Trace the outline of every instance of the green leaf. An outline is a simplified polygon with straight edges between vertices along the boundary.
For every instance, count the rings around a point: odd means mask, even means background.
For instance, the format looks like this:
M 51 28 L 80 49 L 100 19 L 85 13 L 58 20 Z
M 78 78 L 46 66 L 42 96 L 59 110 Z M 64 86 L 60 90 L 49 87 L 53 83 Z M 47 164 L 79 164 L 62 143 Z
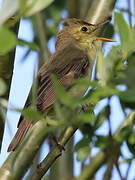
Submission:
M 77 151 L 81 148 L 88 146 L 91 141 L 91 138 L 84 138 L 78 142 L 75 146 L 74 151 Z
M 132 132 L 133 127 L 130 125 L 128 125 L 123 128 L 121 130 L 117 139 L 117 141 L 121 142 L 122 141 L 124 140 L 122 139 L 127 140 L 130 135 Z
M 22 110 L 16 110 L 22 113 L 22 115 L 28 119 L 36 121 L 44 119 L 44 117 L 37 111 L 35 107 L 31 106 L 27 108 L 25 108 Z
M 134 132 L 129 136 L 128 141 L 131 145 L 135 145 L 135 132 Z
M 88 87 L 93 85 L 93 86 L 98 82 L 93 81 L 95 82 L 90 82 L 90 80 L 84 78 L 80 78 L 78 79 L 74 79 L 72 83 L 72 86 L 78 85 L 78 83 L 80 87 L 84 87 L 84 88 L 88 89 Z
M 27 17 L 32 15 L 39 11 L 43 10 L 45 8 L 51 4 L 54 0 L 37 0 L 39 1 L 35 0 L 31 0 L 27 1 L 27 7 L 25 13 L 24 11 L 24 16 Z
M 121 101 L 122 100 L 124 102 L 135 102 L 135 88 L 131 89 L 129 89 L 125 91 L 120 93 L 119 96 Z
M 132 34 L 130 28 L 126 22 L 122 14 L 120 13 L 115 13 L 115 25 L 117 26 L 120 37 L 122 49 L 122 52 L 124 55 L 125 58 L 129 52 L 130 48 L 131 50 L 132 38 Z
M 87 124 L 92 124 L 96 119 L 93 108 L 91 104 L 86 105 L 86 103 L 83 107 L 82 105 L 82 111 L 75 117 L 77 117 L 77 121 L 78 120 L 84 124 L 86 123 Z
M 18 45 L 23 46 L 28 46 L 30 50 L 35 51 L 39 51 L 39 48 L 37 44 L 33 42 L 31 43 L 27 41 L 20 39 L 18 39 Z
M 104 30 L 104 34 L 103 34 L 105 38 L 107 38 L 112 39 L 112 38 L 114 34 L 114 25 L 109 23 L 109 24 L 106 25 Z
M 109 53 L 105 59 L 104 57 L 103 66 L 103 77 L 102 79 L 104 80 L 104 84 L 110 82 L 114 76 L 115 72 L 117 72 L 117 70 L 121 68 L 122 65 L 123 67 L 123 63 L 120 52 L 120 46 L 114 46 Z
M 0 96 L 4 95 L 6 91 L 7 87 L 3 79 L 1 77 L 0 80 Z
M 106 136 L 97 136 L 97 141 L 95 142 L 95 146 L 100 148 L 103 149 L 107 147 L 109 142 L 108 141 L 108 137 Z
M 77 153 L 77 159 L 78 161 L 85 162 L 86 161 L 90 154 L 90 147 L 89 146 L 85 146 L 87 147 L 80 148 Z
M 16 46 L 17 40 L 17 39 L 14 33 L 4 27 L 0 27 L 0 54 L 4 54 L 10 51 L 10 50 Z
M 92 92 L 90 91 L 88 94 L 88 100 L 93 104 L 97 104 L 99 101 L 100 100 L 104 98 L 113 96 L 114 95 L 119 95 L 119 90 L 115 88 L 112 88 L 108 86 L 102 86 L 104 87 L 100 87 L 96 89 L 96 90 Z
M 87 123 L 92 124 L 93 120 L 94 122 L 96 118 L 95 117 L 93 113 L 83 113 L 85 114 L 80 114 L 79 117 L 80 120 L 84 122 L 82 123 Z
M 65 105 L 74 109 L 77 107 L 78 107 L 80 100 L 81 99 L 76 99 L 71 97 L 60 84 L 54 75 L 52 75 L 52 80 L 54 84 L 57 96 L 56 95 L 56 100 L 57 100 L 61 101 L 59 102 Z
M 129 137 L 126 142 L 129 149 L 132 154 L 135 155 L 135 133 L 134 132 L 130 135 L 129 136 Z

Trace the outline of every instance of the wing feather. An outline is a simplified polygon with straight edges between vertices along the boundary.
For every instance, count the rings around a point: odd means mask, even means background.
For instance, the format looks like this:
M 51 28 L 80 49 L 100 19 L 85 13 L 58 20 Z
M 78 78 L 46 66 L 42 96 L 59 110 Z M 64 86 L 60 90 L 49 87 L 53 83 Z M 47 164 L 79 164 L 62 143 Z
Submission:
M 38 85 L 37 102 L 37 106 L 38 110 L 42 113 L 46 111 L 47 108 L 54 104 L 56 97 L 56 93 L 52 82 L 50 77 L 52 73 L 53 74 L 55 75 L 62 86 L 67 90 L 69 89 L 73 80 L 74 79 L 83 77 L 87 75 L 88 67 L 90 66 L 90 62 L 88 56 L 82 51 L 76 47 L 71 44 L 69 44 L 66 48 L 54 54 L 49 61 L 42 66 L 38 74 L 39 83 Z M 18 126 L 18 130 L 9 147 L 8 150 L 9 151 L 15 150 L 17 146 L 21 143 L 25 136 L 28 130 L 33 124 L 34 122 L 25 118 L 21 117 Z M 31 101 L 28 99 L 26 105 L 27 106 L 29 106 Z

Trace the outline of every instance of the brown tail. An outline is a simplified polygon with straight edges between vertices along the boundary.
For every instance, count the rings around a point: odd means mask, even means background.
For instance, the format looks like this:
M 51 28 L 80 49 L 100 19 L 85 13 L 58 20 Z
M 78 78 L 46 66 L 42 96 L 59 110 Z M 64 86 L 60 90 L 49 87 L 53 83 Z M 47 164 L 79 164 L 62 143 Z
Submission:
M 30 128 L 33 124 L 33 122 L 29 120 L 25 119 L 23 119 L 19 126 L 17 131 L 15 135 L 8 148 L 7 152 L 14 151 L 23 140 L 26 134 Z

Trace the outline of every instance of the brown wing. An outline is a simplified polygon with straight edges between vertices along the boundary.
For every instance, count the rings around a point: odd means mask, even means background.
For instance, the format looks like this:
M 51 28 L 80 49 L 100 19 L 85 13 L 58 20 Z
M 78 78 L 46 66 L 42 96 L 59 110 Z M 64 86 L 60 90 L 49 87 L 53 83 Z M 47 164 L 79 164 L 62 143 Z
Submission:
M 9 146 L 7 151 L 10 152 L 10 151 L 14 151 L 20 143 L 21 143 L 29 129 L 31 128 L 34 123 L 32 120 L 29 120 L 25 118 L 22 116 L 21 115 L 18 125 L 18 129 L 12 141 Z M 45 102 L 44 102 L 39 99 L 37 100 L 39 101 L 37 105 L 38 109 L 42 112 L 43 111 L 42 104 L 45 109 L 53 104 L 55 100 L 55 93 L 54 88 L 51 82 L 50 84 L 51 86 L 48 89 L 45 95 L 46 95 L 46 98 L 44 98 Z M 62 78 L 60 80 L 61 85 L 63 81 L 65 84 L 66 82 L 65 87 L 69 84 L 70 86 L 70 81 L 73 80 L 74 76 L 74 74 L 75 73 L 71 72 L 69 73 Z M 27 104 L 26 102 L 26 107 L 29 103 Z
M 63 49 L 55 53 L 51 58 L 50 62 L 47 63 L 43 66 L 41 68 L 39 72 L 39 84 L 38 93 L 37 106 L 39 111 L 41 112 L 45 112 L 45 111 L 48 107 L 54 103 L 55 99 L 55 91 L 52 83 L 50 79 L 50 75 L 53 74 L 56 76 L 62 86 L 64 86 L 67 91 L 70 87 L 72 80 L 78 78 L 85 76 L 86 76 L 88 69 L 89 65 L 90 67 L 90 62 L 87 55 L 81 50 L 72 44 L 70 44 Z
M 47 108 L 51 106 L 55 101 L 55 96 L 56 96 L 54 87 L 49 75 L 53 74 L 55 75 L 62 86 L 67 90 L 69 89 L 72 81 L 74 79 L 86 76 L 88 69 L 89 65 L 89 60 L 86 54 L 85 54 L 79 49 L 71 45 L 69 45 L 69 46 L 59 52 L 55 53 L 51 58 L 51 60 L 46 63 L 40 70 L 38 75 L 39 77 L 38 93 L 37 102 L 37 107 L 40 112 L 45 112 Z M 32 126 L 33 122 L 25 118 L 20 120 L 18 130 L 10 145 L 8 149 L 8 152 L 16 149 L 16 148 L 24 138 L 29 128 Z M 71 49 L 72 51 L 72 56 L 71 53 Z
M 52 82 L 49 77 L 48 78 L 42 81 L 39 89 L 38 90 L 38 94 L 37 107 L 40 112 L 45 112 L 45 110 L 53 104 L 55 100 L 55 90 Z M 55 74 L 58 79 L 58 80 L 63 87 L 67 90 L 69 89 L 71 84 L 73 80 L 74 79 L 79 78 L 84 76 L 86 71 L 85 71 L 83 67 L 86 67 L 86 62 L 81 62 L 77 61 L 79 62 L 69 64 L 69 66 L 64 67 L 69 71 L 65 72 L 68 73 L 62 76 L 64 77 L 60 78 L 57 76 L 60 74 Z

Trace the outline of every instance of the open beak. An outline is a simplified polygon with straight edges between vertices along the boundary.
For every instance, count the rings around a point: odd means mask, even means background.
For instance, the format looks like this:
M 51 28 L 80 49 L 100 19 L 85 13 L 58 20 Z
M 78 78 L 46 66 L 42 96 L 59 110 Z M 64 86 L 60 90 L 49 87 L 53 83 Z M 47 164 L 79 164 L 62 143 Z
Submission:
M 109 21 L 111 20 L 109 16 L 108 18 L 95 25 L 94 24 L 95 28 L 91 31 L 94 32 L 95 31 L 105 24 L 109 22 L 111 22 Z M 96 37 L 96 39 L 101 41 L 104 42 L 115 42 L 117 41 L 113 40 L 101 37 Z
M 117 41 L 106 38 L 101 37 L 97 37 L 96 39 L 101 41 L 104 42 L 115 42 Z

